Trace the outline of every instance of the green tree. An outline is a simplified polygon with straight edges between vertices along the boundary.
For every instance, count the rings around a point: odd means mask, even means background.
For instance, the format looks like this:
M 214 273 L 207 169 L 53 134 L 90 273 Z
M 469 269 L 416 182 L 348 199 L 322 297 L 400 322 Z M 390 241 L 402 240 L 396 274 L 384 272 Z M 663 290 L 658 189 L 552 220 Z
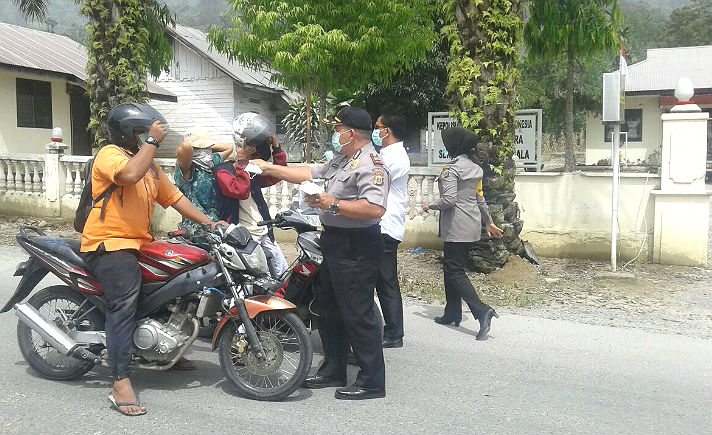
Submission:
M 634 3 L 622 3 L 621 8 L 622 16 L 624 20 L 624 25 L 621 33 L 624 39 L 628 62 L 630 64 L 644 60 L 647 48 L 657 48 L 667 46 L 667 32 L 661 29 L 665 29 L 669 22 L 668 14 L 664 12 L 657 6 L 648 5 L 642 2 L 636 2 Z
M 100 147 L 108 142 L 108 133 L 106 129 L 106 120 L 111 107 L 127 101 L 148 101 L 148 96 L 146 80 L 148 71 L 155 76 L 159 75 L 161 70 L 168 67 L 172 56 L 171 46 L 165 37 L 165 27 L 174 23 L 174 19 L 165 4 L 156 0 L 77 0 L 76 3 L 81 4 L 81 14 L 88 18 L 87 37 L 88 65 L 87 93 L 90 104 L 90 114 L 89 129 L 93 136 L 93 146 Z M 13 0 L 23 14 L 33 20 L 46 21 L 49 0 Z
M 575 171 L 576 163 L 574 149 L 574 100 L 575 78 L 581 69 L 579 59 L 587 56 L 614 51 L 619 45 L 619 29 L 621 22 L 621 15 L 617 0 L 533 0 L 529 6 L 530 18 L 524 31 L 526 41 L 532 56 L 537 56 L 544 60 L 553 61 L 565 55 L 566 79 L 566 88 L 565 111 L 566 118 L 565 139 L 566 143 L 565 156 L 565 171 Z
M 370 82 L 387 82 L 394 74 L 410 68 L 414 60 L 422 59 L 434 40 L 433 24 L 427 0 L 367 0 L 345 1 L 323 0 L 229 0 L 233 10 L 230 16 L 232 27 L 214 27 L 208 38 L 218 51 L 225 53 L 230 59 L 255 68 L 270 68 L 275 71 L 273 79 L 289 88 L 307 93 L 306 102 L 311 102 L 310 94 L 316 93 L 323 106 L 327 92 L 334 89 L 361 90 Z M 309 145 L 306 158 L 311 161 L 311 149 Z M 307 116 L 311 119 L 311 104 L 307 108 Z
M 514 178 L 516 168 L 512 157 L 514 153 L 513 135 L 519 73 L 515 66 L 519 58 L 519 48 L 523 23 L 523 0 L 444 0 L 449 21 L 442 31 L 450 45 L 449 79 L 448 90 L 455 104 L 453 111 L 464 127 L 478 134 L 481 142 L 471 156 L 484 170 L 483 187 L 494 221 L 505 232 L 502 240 L 477 244 L 471 255 L 477 270 L 488 272 L 504 265 L 512 253 L 529 257 L 533 255 L 519 237 L 523 225 L 514 192 Z
M 712 0 L 693 0 L 690 4 L 672 12 L 669 22 L 664 31 L 668 36 L 668 46 L 675 47 L 684 46 L 708 45 L 712 44 Z

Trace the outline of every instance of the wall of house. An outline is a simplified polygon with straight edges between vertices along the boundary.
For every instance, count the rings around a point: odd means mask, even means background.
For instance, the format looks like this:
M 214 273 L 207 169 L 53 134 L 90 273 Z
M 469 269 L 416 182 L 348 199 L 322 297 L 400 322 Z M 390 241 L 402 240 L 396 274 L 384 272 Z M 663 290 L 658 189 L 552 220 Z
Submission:
M 169 135 L 159 150 L 159 156 L 174 157 L 176 148 L 181 142 L 184 133 L 191 127 L 199 127 L 207 130 L 213 139 L 219 142 L 227 142 L 232 143 L 231 124 L 233 119 L 232 79 L 224 75 L 218 78 L 206 79 L 160 80 L 156 81 L 160 86 L 174 93 L 178 99 L 178 103 L 152 100 L 151 104 L 164 115 L 169 124 Z
M 207 130 L 215 141 L 232 143 L 232 122 L 236 114 L 246 111 L 254 111 L 263 115 L 275 123 L 275 96 L 267 93 L 242 87 L 231 78 L 213 65 L 208 59 L 176 40 L 174 44 L 174 59 L 167 73 L 163 73 L 156 81 L 160 86 L 174 93 L 178 99 L 177 103 L 152 100 L 151 102 L 166 118 L 169 123 L 169 134 L 159 150 L 158 157 L 174 157 L 176 147 L 181 143 L 183 134 L 191 127 L 199 127 Z
M 49 142 L 52 129 L 17 127 L 17 118 L 16 78 L 24 78 L 51 82 L 52 92 L 52 121 L 54 127 L 61 127 L 64 133 L 65 143 L 71 147 L 70 97 L 66 92 L 66 80 L 57 79 L 41 75 L 27 74 L 9 70 L 0 70 L 0 98 L 2 113 L 0 117 L 0 154 L 15 153 L 19 152 L 26 153 L 45 153 L 44 145 Z
M 659 163 L 662 135 L 662 122 L 660 118 L 662 112 L 659 106 L 659 96 L 626 96 L 626 109 L 642 109 L 642 142 L 636 142 L 628 141 L 627 148 L 621 148 L 621 161 L 627 160 L 632 164 L 643 162 L 655 164 Z M 588 115 L 586 126 L 586 165 L 594 165 L 603 159 L 611 160 L 611 142 L 604 142 L 604 127 L 599 116 Z

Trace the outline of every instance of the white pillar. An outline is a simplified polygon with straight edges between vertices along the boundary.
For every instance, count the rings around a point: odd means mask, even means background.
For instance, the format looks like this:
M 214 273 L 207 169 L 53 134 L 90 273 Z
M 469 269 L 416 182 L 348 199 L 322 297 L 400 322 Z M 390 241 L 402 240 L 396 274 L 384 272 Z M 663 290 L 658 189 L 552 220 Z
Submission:
M 661 175 L 661 189 L 652 191 L 655 204 L 655 215 L 653 249 L 653 261 L 657 263 L 701 266 L 706 267 L 708 258 L 709 195 L 706 191 L 705 184 L 707 148 L 707 128 L 708 114 L 704 112 L 695 104 L 690 104 L 691 92 L 680 95 L 679 85 L 675 95 L 684 102 L 676 106 L 668 113 L 662 115 L 663 127 Z
M 43 181 L 46 188 L 46 192 L 47 200 L 51 202 L 57 202 L 57 209 L 59 209 L 59 201 L 65 189 L 65 174 L 61 167 L 60 159 L 68 145 L 58 142 L 51 142 L 46 145 L 47 152 L 45 156 L 45 160 L 44 177 Z

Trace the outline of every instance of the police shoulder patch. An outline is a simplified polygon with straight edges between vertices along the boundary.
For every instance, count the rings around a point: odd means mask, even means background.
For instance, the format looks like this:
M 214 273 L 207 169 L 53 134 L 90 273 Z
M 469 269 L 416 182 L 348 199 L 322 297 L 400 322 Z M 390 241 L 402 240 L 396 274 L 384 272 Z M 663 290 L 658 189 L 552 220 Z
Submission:
M 375 175 L 374 177 L 373 184 L 377 186 L 382 186 L 384 183 L 384 176 L 382 175 Z
M 374 165 L 381 166 L 385 165 L 384 164 L 381 158 L 378 154 L 374 153 L 372 153 L 371 156 L 372 161 Z
M 373 174 L 379 176 L 384 176 L 385 174 L 385 172 L 384 168 L 380 167 L 374 167 L 372 170 Z

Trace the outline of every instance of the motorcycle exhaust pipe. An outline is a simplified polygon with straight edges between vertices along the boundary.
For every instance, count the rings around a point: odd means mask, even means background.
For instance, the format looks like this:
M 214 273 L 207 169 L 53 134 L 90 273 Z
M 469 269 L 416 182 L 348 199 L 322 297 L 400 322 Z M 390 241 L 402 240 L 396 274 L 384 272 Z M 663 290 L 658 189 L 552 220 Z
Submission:
M 63 356 L 68 356 L 98 364 L 101 359 L 96 355 L 82 347 L 57 326 L 46 321 L 34 307 L 24 303 L 19 303 L 14 305 L 16 317 L 26 325 L 42 337 L 48 343 L 60 352 Z

